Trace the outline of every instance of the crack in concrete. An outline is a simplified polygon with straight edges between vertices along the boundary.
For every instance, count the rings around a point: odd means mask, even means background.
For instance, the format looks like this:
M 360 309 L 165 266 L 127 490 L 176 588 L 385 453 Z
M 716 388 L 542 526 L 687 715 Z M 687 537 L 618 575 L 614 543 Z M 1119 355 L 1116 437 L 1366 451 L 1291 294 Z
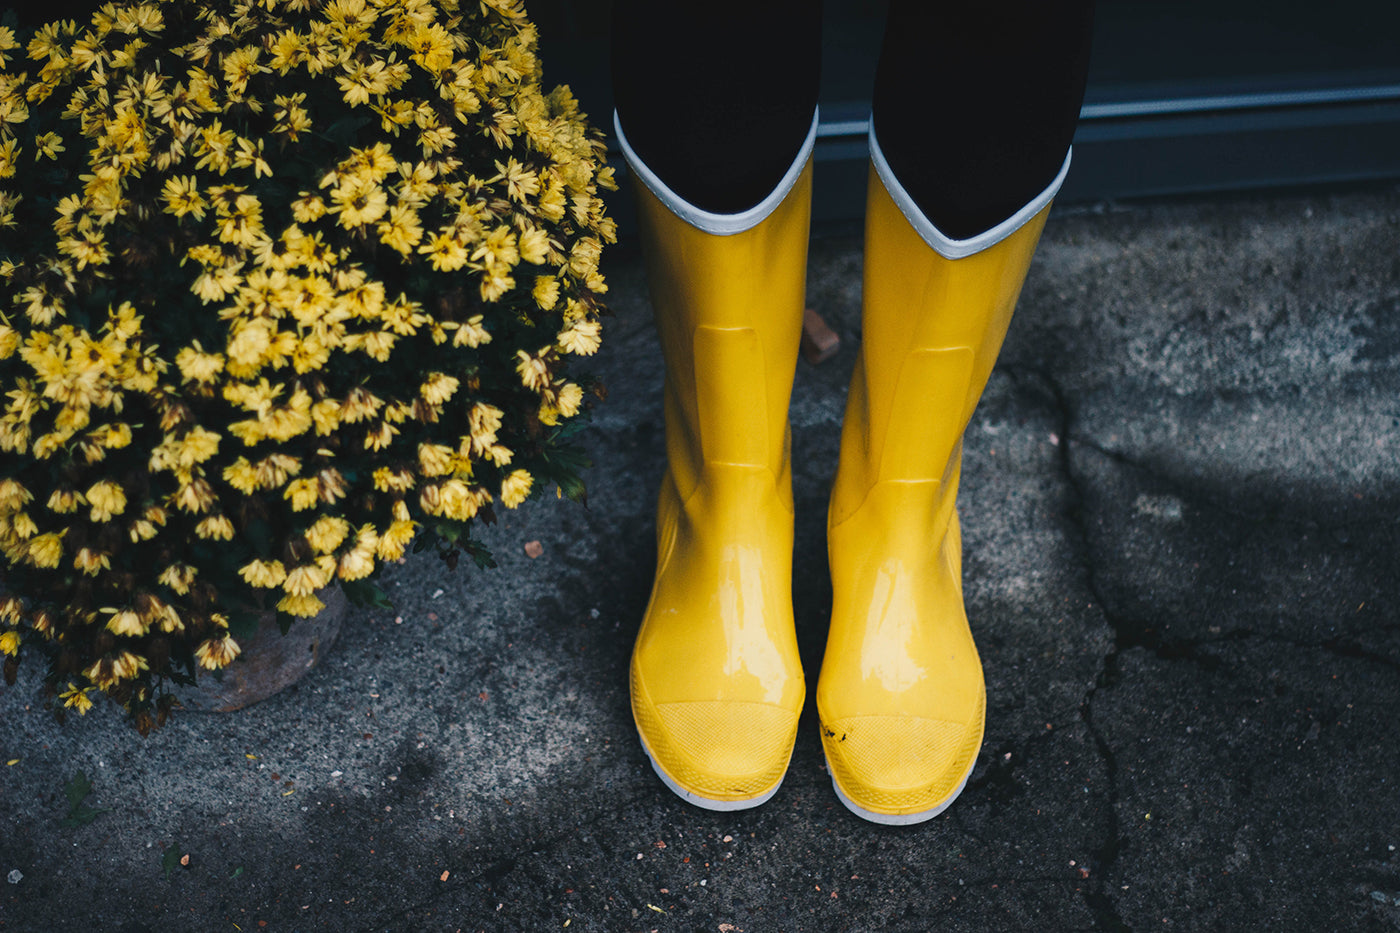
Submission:
M 1301 651 L 1322 651 L 1345 659 L 1365 661 L 1400 670 L 1400 660 L 1370 650 L 1342 636 L 1321 640 L 1306 640 L 1246 629 L 1238 629 L 1198 638 L 1165 639 L 1155 635 L 1154 629 L 1147 629 L 1140 633 L 1143 637 L 1123 642 L 1123 648 L 1142 647 L 1152 651 L 1160 660 L 1185 660 L 1199 664 L 1209 673 L 1220 669 L 1225 661 L 1218 656 L 1202 652 L 1203 647 L 1259 641 L 1282 645 Z M 1380 632 L 1393 632 L 1397 627 L 1389 626 L 1374 629 Z
M 1257 509 L 1242 507 L 1238 498 L 1215 494 L 1179 474 L 1168 472 L 1086 436 L 1076 436 L 1075 443 L 1115 463 L 1136 470 L 1165 487 L 1184 501 L 1207 506 L 1213 511 L 1242 521 L 1256 523 L 1263 521 L 1314 532 L 1350 531 L 1359 525 L 1389 526 L 1392 522 L 1391 513 L 1384 509 L 1376 509 L 1366 515 L 1349 516 L 1346 520 L 1333 523 L 1324 522 L 1313 516 L 1302 518 L 1293 517 L 1284 510 L 1282 501 L 1261 503 Z M 998 368 L 1018 383 L 1029 377 L 1043 380 L 1052 385 L 1051 392 L 1057 396 L 1057 407 L 1063 390 L 1045 370 L 1021 364 Z M 1064 443 L 1069 443 L 1069 436 L 1064 436 Z M 1061 457 L 1065 457 L 1067 452 L 1061 449 Z
M 1055 457 L 1069 492 L 1068 535 L 1093 602 L 1115 635 L 1112 646 L 1100 661 L 1098 674 L 1081 699 L 1077 712 L 1094 744 L 1107 778 L 1106 834 L 1102 842 L 1090 855 L 1092 870 L 1089 879 L 1033 877 L 1015 879 L 1016 884 L 1055 884 L 1079 891 L 1094 919 L 1094 930 L 1115 933 L 1134 933 L 1119 912 L 1107 887 L 1122 850 L 1121 827 L 1118 815 L 1118 765 L 1114 750 L 1095 721 L 1094 702 L 1100 690 L 1114 688 L 1121 680 L 1119 659 L 1124 651 L 1143 647 L 1163 661 L 1188 661 L 1214 673 L 1225 662 L 1202 648 L 1253 640 L 1276 641 L 1301 650 L 1320 650 L 1353 660 L 1364 660 L 1400 669 L 1400 661 L 1374 653 L 1342 638 L 1308 642 L 1239 629 L 1200 638 L 1165 638 L 1149 622 L 1114 612 L 1099 585 L 1087 515 L 1087 492 L 1073 460 L 1075 450 L 1080 447 L 1148 476 L 1187 499 L 1244 520 L 1257 520 L 1260 516 L 1219 501 L 1182 480 L 1092 440 L 1076 436 L 1074 408 L 1061 384 L 1047 370 L 1029 367 L 1009 367 L 1003 370 L 1017 385 L 1034 378 L 1051 396 L 1060 440 Z M 517 871 L 528 858 L 547 854 L 551 849 L 592 829 L 600 819 L 555 835 L 516 854 L 506 856 L 422 900 L 388 915 L 390 925 L 473 885 L 493 886 Z M 1052 733 L 1035 732 L 1018 741 L 1002 742 L 970 785 L 993 796 L 1013 793 L 1015 771 L 1033 747 L 1053 737 Z M 1326 530 L 1320 523 L 1272 514 L 1271 519 L 1284 525 Z M 991 879 L 964 882 L 960 887 L 978 889 L 994 884 Z M 627 801 L 626 806 L 652 796 L 647 791 Z M 947 904 L 929 916 L 933 918 L 953 908 Z M 382 921 L 366 928 L 366 933 L 385 927 Z M 976 836 L 964 826 L 960 830 L 970 837 Z
M 1115 636 L 1113 647 L 1101 662 L 1100 673 L 1081 699 L 1079 714 L 1103 763 L 1107 780 L 1107 831 L 1103 842 L 1093 854 L 1092 882 L 1082 894 L 1085 902 L 1095 919 L 1095 928 L 1113 933 L 1132 933 L 1132 929 L 1119 913 L 1108 889 L 1108 882 L 1121 851 L 1116 755 L 1095 722 L 1093 706 L 1098 690 L 1112 686 L 1117 680 L 1108 676 L 1112 672 L 1116 673 L 1124 633 L 1130 627 L 1112 614 L 1099 588 L 1085 512 L 1087 498 L 1072 461 L 1074 418 L 1073 408 L 1061 386 L 1049 372 L 1037 370 L 1036 374 L 1048 389 L 1054 402 L 1060 443 L 1057 447 L 1058 463 L 1069 493 L 1067 537 L 1078 556 L 1087 589 Z
M 1073 405 L 1053 375 L 1043 370 L 1007 371 L 1017 384 L 1029 376 L 1042 383 L 1053 399 L 1059 437 L 1057 460 L 1069 492 L 1068 536 L 1082 568 L 1086 588 L 1115 637 L 1111 648 L 1101 661 L 1099 673 L 1080 701 L 1079 714 L 1102 761 L 1108 781 L 1107 833 L 1093 856 L 1092 884 L 1081 893 L 1095 920 L 1095 930 L 1132 933 L 1132 928 L 1117 910 L 1107 884 L 1122 851 L 1121 827 L 1118 816 L 1118 765 L 1113 748 L 1096 722 L 1094 705 L 1099 691 L 1115 687 L 1121 680 L 1120 659 L 1124 651 L 1143 647 L 1163 661 L 1189 661 L 1211 674 L 1221 668 L 1225 659 L 1202 649 L 1211 646 L 1256 640 L 1280 642 L 1298 650 L 1324 651 L 1348 660 L 1360 660 L 1400 669 L 1400 661 L 1365 648 L 1342 636 L 1314 642 L 1240 629 L 1199 638 L 1166 638 L 1150 622 L 1116 613 L 1099 584 L 1087 514 L 1088 491 L 1073 462 L 1076 449 L 1089 450 L 1141 472 L 1184 494 L 1182 498 L 1209 502 L 1211 507 L 1241 519 L 1255 520 L 1259 517 L 1216 502 L 1210 497 L 1127 456 L 1076 436 Z M 994 789 L 1011 781 L 1011 767 L 998 768 L 1007 748 L 1002 747 L 981 783 Z M 1281 524 L 1326 530 L 1321 524 L 1274 514 L 1270 519 Z
M 1341 657 L 1354 660 L 1364 660 L 1384 665 L 1400 671 L 1400 660 L 1380 655 L 1374 652 L 1369 651 L 1354 643 L 1347 642 L 1339 637 L 1330 639 L 1314 644 L 1303 644 L 1293 643 L 1296 647 L 1320 649 Z
M 1115 463 L 1138 471 L 1166 487 L 1185 501 L 1208 506 L 1213 511 L 1244 522 L 1258 523 L 1265 521 L 1286 527 L 1315 532 L 1349 531 L 1358 525 L 1367 523 L 1354 517 L 1334 524 L 1320 521 L 1315 517 L 1297 518 L 1288 514 L 1280 502 L 1268 503 L 1256 509 L 1242 508 L 1238 500 L 1223 496 L 1213 495 L 1178 475 L 1166 472 L 1133 458 L 1122 452 L 1105 447 L 1101 443 L 1081 436 L 1075 439 L 1075 443 L 1096 453 Z M 1375 525 L 1389 524 L 1391 520 L 1384 510 L 1376 510 L 1371 521 Z

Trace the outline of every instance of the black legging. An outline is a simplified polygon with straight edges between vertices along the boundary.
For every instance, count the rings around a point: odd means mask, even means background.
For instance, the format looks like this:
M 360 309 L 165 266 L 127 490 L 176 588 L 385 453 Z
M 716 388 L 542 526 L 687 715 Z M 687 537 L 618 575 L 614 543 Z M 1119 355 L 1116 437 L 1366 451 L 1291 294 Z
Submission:
M 1006 219 L 1048 187 L 1063 165 L 1083 98 L 1095 0 L 1009 0 L 999 3 L 892 0 L 873 95 L 873 121 L 881 149 L 899 182 L 938 229 L 956 240 L 976 235 Z M 725 0 L 673 5 L 634 0 L 615 0 L 613 62 L 614 102 L 632 150 L 677 194 L 703 210 L 730 214 L 754 206 L 776 187 L 806 138 L 817 99 L 820 63 L 820 0 Z

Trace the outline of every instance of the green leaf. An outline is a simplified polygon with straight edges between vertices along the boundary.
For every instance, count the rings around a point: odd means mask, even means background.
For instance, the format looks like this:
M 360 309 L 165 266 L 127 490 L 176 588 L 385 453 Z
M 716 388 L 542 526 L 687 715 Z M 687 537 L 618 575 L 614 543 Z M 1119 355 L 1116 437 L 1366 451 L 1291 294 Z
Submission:
M 588 413 L 585 409 L 581 414 L 564 422 L 554 433 L 554 439 L 560 441 L 568 439 L 590 427 Z
M 581 448 L 565 446 L 544 452 L 542 456 L 543 466 L 538 472 L 543 480 L 557 484 L 562 494 L 573 501 L 587 506 L 586 485 L 579 474 L 591 466 L 591 462 Z
M 162 857 L 162 863 L 165 879 L 169 880 L 173 871 L 180 863 L 181 854 L 177 845 L 172 844 L 165 852 Z
M 176 669 L 172 666 L 168 676 L 177 686 L 194 686 L 197 682 L 194 676 Z
M 356 115 L 343 118 L 332 123 L 322 134 L 326 139 L 340 146 L 347 146 L 354 142 L 359 130 L 370 122 L 365 116 Z
M 580 447 L 562 446 L 544 453 L 544 459 L 549 465 L 554 468 L 571 472 L 579 472 L 592 466 L 592 462 Z
M 228 612 L 229 624 L 229 632 L 232 637 L 241 643 L 251 639 L 256 633 L 260 623 L 260 614 L 257 610 L 239 609 Z
M 103 813 L 108 812 L 108 808 L 94 808 L 81 804 L 71 810 L 59 823 L 61 828 L 73 829 L 88 825 Z
M 261 558 L 266 558 L 270 556 L 272 551 L 272 537 L 270 525 L 265 519 L 255 518 L 246 523 L 243 529 L 243 535 L 253 547 L 255 553 Z
M 568 476 L 556 480 L 563 495 L 572 501 L 577 502 L 585 506 L 587 505 L 587 492 L 585 482 L 578 476 Z
M 64 792 L 69 804 L 69 811 L 59 824 L 61 828 L 69 829 L 78 828 L 89 824 L 104 812 L 108 812 L 108 808 L 96 808 L 88 806 L 83 802 L 92 789 L 92 784 L 83 771 L 79 771 L 64 787 Z
M 77 807 L 92 790 L 92 784 L 84 772 L 80 770 L 74 776 L 64 787 L 64 793 L 68 800 L 70 809 Z
M 353 605 L 363 608 L 371 608 L 392 609 L 393 605 L 384 592 L 378 585 L 370 580 L 363 579 L 352 581 L 341 581 L 342 590 Z
M 489 548 L 475 541 L 467 541 L 463 547 L 479 569 L 483 570 L 495 568 L 497 564 Z

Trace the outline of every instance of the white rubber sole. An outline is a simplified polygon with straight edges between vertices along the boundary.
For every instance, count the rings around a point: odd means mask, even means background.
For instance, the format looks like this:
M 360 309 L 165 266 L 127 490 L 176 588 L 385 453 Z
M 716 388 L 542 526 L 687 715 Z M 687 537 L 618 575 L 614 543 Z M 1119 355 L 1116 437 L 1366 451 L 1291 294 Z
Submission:
M 915 825 L 934 818 L 948 808 L 960 795 L 965 788 L 972 772 L 971 768 L 950 797 L 931 809 L 907 814 L 890 814 L 878 813 L 859 806 L 846 795 L 837 782 L 828 759 L 827 770 L 832 776 L 833 788 L 841 803 L 854 814 L 863 819 L 880 825 L 899 826 Z
M 680 786 L 660 767 L 643 737 L 638 733 L 640 743 L 654 771 L 666 787 L 686 802 L 703 809 L 718 812 L 732 812 L 758 807 L 773 797 L 781 786 L 786 771 L 774 786 L 756 797 L 736 800 L 718 800 L 702 796 Z

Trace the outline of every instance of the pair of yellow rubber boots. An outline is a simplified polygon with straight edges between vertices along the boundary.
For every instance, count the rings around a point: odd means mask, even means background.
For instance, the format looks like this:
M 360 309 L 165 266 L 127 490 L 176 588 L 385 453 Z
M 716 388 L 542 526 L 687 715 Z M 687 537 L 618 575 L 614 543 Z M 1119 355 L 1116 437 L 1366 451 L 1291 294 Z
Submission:
M 642 743 L 663 783 L 692 804 L 720 811 L 757 806 L 775 794 L 788 766 L 806 693 L 794 630 L 791 585 L 793 530 L 788 409 L 802 325 L 811 189 L 811 157 L 803 157 L 769 200 L 743 215 L 708 215 L 683 203 L 637 160 L 633 165 L 653 306 L 666 364 L 665 414 L 668 467 L 659 495 L 657 577 L 630 663 L 631 703 Z M 837 795 L 853 813 L 880 824 L 914 824 L 940 813 L 966 785 L 982 741 L 985 707 L 983 674 L 962 603 L 960 534 L 955 506 L 964 431 L 997 356 L 1049 206 L 1026 210 L 986 246 L 954 240 L 951 260 L 929 244 L 930 225 L 889 177 L 873 139 L 866 226 L 862 345 L 849 393 L 827 528 L 834 607 L 816 696 L 823 746 Z

